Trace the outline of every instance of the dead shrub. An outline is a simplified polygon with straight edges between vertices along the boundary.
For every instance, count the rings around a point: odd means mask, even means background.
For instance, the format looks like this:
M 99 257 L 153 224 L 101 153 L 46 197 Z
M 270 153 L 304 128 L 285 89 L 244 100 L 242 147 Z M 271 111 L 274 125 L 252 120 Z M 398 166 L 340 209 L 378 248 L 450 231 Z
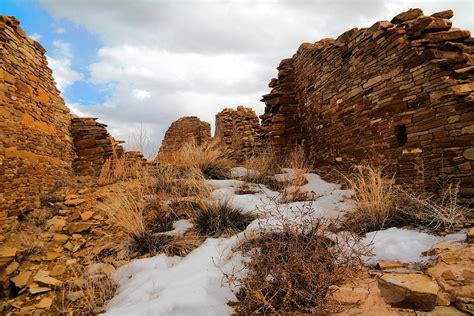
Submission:
M 401 192 L 405 201 L 399 209 L 399 218 L 407 225 L 414 225 L 427 228 L 434 232 L 441 232 L 445 233 L 453 232 L 462 228 L 465 226 L 466 219 L 469 212 L 468 208 L 459 204 L 458 200 L 459 192 L 459 184 L 448 184 L 445 188 L 441 190 L 441 195 L 438 197 L 426 193 L 418 193 L 405 188 Z
M 229 201 L 203 201 L 198 209 L 192 215 L 192 219 L 195 229 L 201 236 L 212 237 L 228 236 L 244 230 L 256 217 L 249 213 L 245 213 L 240 209 L 233 207 Z
M 236 295 L 239 300 L 235 309 L 238 315 L 263 314 L 329 314 L 334 311 L 335 307 L 328 297 L 331 291 L 331 286 L 339 284 L 347 279 L 361 267 L 360 254 L 354 251 L 347 251 L 346 245 L 341 245 L 327 237 L 325 233 L 327 223 L 317 220 L 308 225 L 295 225 L 285 222 L 281 230 L 266 230 L 254 239 L 246 240 L 237 247 L 236 251 L 241 251 L 244 257 L 250 260 L 244 260 L 245 277 L 236 277 L 240 288 Z M 228 280 L 236 280 L 231 275 Z

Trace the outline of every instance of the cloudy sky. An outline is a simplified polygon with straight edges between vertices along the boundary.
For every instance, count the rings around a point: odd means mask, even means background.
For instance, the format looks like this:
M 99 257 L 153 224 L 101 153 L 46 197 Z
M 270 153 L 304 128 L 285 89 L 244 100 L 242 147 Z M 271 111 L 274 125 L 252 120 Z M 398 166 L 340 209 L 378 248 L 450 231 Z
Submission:
M 130 141 L 133 133 L 142 125 L 155 146 L 159 146 L 164 133 L 171 122 L 185 115 L 195 115 L 213 124 L 215 114 L 225 107 L 250 106 L 259 114 L 263 113 L 264 105 L 259 102 L 260 96 L 268 92 L 267 84 L 276 74 L 275 68 L 281 59 L 291 56 L 302 42 L 313 42 L 326 37 L 335 37 L 353 27 L 367 27 L 379 20 L 389 20 L 395 15 L 412 7 L 420 7 L 427 14 L 450 8 L 455 12 L 453 23 L 455 27 L 474 30 L 474 0 L 425 0 L 421 1 L 399 0 L 356 0 L 348 1 L 326 0 L 283 0 L 279 1 L 249 0 L 0 0 L 0 14 L 14 15 L 21 20 L 21 25 L 30 36 L 40 41 L 48 50 L 47 55 L 57 83 L 69 107 L 79 115 L 99 117 L 101 122 L 108 124 L 113 135 L 117 138 Z

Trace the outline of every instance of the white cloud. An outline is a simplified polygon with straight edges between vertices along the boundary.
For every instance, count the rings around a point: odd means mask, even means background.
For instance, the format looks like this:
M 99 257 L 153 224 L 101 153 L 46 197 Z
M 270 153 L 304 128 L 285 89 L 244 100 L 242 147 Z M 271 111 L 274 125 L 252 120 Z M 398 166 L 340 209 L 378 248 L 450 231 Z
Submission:
M 227 106 L 247 105 L 253 107 L 259 115 L 263 112 L 264 105 L 259 102 L 260 96 L 269 91 L 267 83 L 276 73 L 275 69 L 283 58 L 290 57 L 302 42 L 314 42 L 325 37 L 335 37 L 353 27 L 367 27 L 379 20 L 389 20 L 395 15 L 412 7 L 420 7 L 428 14 L 450 8 L 455 10 L 454 26 L 473 29 L 472 20 L 473 4 L 471 0 L 392 0 L 388 1 L 372 0 L 337 1 L 331 0 L 308 1 L 296 0 L 266 1 L 241 0 L 223 1 L 203 1 L 137 0 L 132 3 L 128 0 L 79 1 L 57 0 L 41 0 L 42 4 L 57 18 L 66 18 L 85 28 L 103 43 L 95 59 L 89 66 L 90 75 L 88 79 L 93 83 L 101 84 L 115 82 L 115 87 L 106 102 L 92 107 L 77 106 L 108 123 L 113 134 L 126 140 L 132 131 L 131 127 L 141 123 L 149 129 L 149 133 L 159 142 L 172 121 L 184 115 L 197 115 L 213 124 L 215 114 Z
M 39 41 L 42 37 L 42 35 L 37 33 L 32 33 L 34 34 L 30 34 L 29 37 L 34 40 L 37 41 Z
M 72 63 L 73 55 L 70 44 L 63 41 L 57 40 L 53 42 L 53 46 L 52 55 L 47 55 L 49 66 L 53 71 L 53 76 L 58 86 L 59 90 L 63 91 L 66 87 L 71 85 L 75 82 L 84 78 L 79 72 L 72 69 Z
M 66 33 L 67 30 L 63 27 L 61 26 L 57 26 L 55 29 L 55 33 L 58 34 L 62 34 Z
M 148 91 L 140 89 L 133 89 L 132 91 L 134 98 L 140 101 L 142 101 L 151 97 L 151 93 Z

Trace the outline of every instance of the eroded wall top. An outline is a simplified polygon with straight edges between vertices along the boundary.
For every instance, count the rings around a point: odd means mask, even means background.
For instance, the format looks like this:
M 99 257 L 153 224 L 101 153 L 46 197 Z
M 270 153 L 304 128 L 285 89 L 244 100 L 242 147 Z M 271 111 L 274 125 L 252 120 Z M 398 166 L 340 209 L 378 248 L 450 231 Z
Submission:
M 185 116 L 173 122 L 166 132 L 156 159 L 159 161 L 165 161 L 171 157 L 178 150 L 185 144 L 193 141 L 198 145 L 203 144 L 211 139 L 211 133 L 210 124 L 201 120 L 197 117 L 193 116 Z

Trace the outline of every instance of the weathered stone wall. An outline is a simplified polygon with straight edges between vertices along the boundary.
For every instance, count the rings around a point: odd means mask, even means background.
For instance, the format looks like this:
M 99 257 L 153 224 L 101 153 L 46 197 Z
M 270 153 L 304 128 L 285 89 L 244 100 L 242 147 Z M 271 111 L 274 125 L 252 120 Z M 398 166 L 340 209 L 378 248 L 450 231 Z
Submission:
M 97 122 L 96 123 L 97 118 L 88 118 L 72 117 L 71 131 L 74 143 L 74 148 L 76 156 L 73 162 L 73 169 L 76 174 L 81 174 L 98 175 L 105 161 L 114 154 L 114 148 L 117 144 L 116 143 L 106 129 L 107 125 Z
M 185 116 L 173 122 L 166 132 L 156 159 L 159 161 L 164 161 L 172 155 L 185 144 L 192 141 L 195 141 L 197 145 L 203 144 L 211 139 L 211 135 L 210 124 L 201 120 L 197 117 L 193 116 Z
M 263 143 L 261 140 L 263 132 L 258 118 L 254 111 L 250 108 L 246 108 L 242 106 L 238 106 L 236 110 L 229 108 L 225 109 L 216 115 L 215 130 L 215 141 L 226 149 L 230 157 L 237 161 L 242 161 L 247 157 L 256 154 L 261 150 Z
M 273 79 L 270 85 L 274 88 L 270 96 L 263 97 L 267 107 L 262 119 L 265 126 L 269 117 L 273 119 L 266 128 L 271 132 L 294 127 L 296 137 L 292 134 L 275 135 L 273 143 L 282 144 L 279 148 L 283 152 L 289 148 L 285 144 L 302 142 L 315 165 L 336 164 L 354 165 L 369 159 L 379 159 L 396 169 L 399 179 L 411 183 L 415 182 L 433 190 L 446 180 L 462 182 L 462 194 L 474 195 L 474 41 L 470 36 L 470 32 L 451 28 L 452 11 L 443 11 L 427 18 L 418 8 L 399 15 L 390 22 L 378 22 L 368 29 L 352 29 L 335 40 L 327 39 L 312 44 L 306 43 L 300 46 L 296 54 L 281 65 L 278 80 Z M 277 97 L 278 89 L 285 78 L 290 78 L 282 95 Z M 292 96 L 297 100 L 296 112 Z
M 19 21 L 12 17 L 0 16 L 0 170 L 0 211 L 8 211 L 10 215 L 15 215 L 28 208 L 38 206 L 40 199 L 41 193 L 45 193 L 65 176 L 71 174 L 71 164 L 73 156 L 72 142 L 69 131 L 70 119 L 69 112 L 55 85 L 52 75 L 52 71 L 48 68 L 44 48 L 37 42 L 27 37 L 25 33 L 19 26 Z

